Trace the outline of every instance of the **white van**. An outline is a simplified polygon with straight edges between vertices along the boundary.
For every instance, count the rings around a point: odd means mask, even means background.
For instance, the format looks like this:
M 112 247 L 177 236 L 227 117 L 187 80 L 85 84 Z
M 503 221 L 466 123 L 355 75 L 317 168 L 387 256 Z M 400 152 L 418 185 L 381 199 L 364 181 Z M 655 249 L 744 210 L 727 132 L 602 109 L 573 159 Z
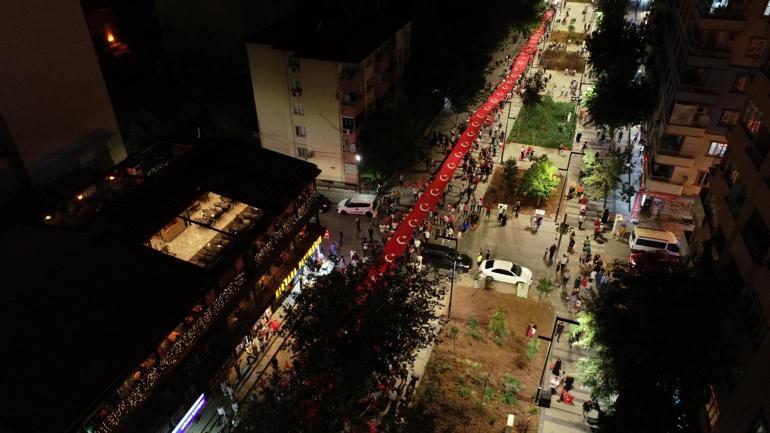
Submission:
M 337 212 L 343 215 L 351 214 L 373 216 L 374 206 L 376 196 L 372 194 L 360 194 L 348 199 L 346 199 L 339 202 Z
M 680 256 L 680 248 L 679 243 L 674 234 L 668 231 L 646 228 L 634 227 L 629 237 L 629 245 L 632 251 L 654 251 L 661 250 L 672 256 Z

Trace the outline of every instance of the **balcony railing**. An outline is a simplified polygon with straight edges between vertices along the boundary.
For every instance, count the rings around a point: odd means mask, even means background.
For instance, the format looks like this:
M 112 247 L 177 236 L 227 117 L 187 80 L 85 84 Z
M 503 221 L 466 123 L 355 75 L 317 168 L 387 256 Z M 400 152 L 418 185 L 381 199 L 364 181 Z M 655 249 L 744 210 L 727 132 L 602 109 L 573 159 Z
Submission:
M 658 149 L 658 153 L 662 155 L 691 159 L 694 159 L 694 155 L 682 152 L 677 150 L 669 149 L 662 147 Z

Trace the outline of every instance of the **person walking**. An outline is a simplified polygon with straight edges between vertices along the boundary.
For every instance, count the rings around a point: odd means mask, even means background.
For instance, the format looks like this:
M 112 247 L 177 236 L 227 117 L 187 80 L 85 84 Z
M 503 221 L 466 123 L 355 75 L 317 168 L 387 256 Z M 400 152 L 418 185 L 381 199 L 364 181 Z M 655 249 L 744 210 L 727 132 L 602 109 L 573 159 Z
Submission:
M 555 244 L 552 244 L 549 248 L 549 253 L 548 257 L 549 259 L 549 263 L 553 263 L 553 258 L 556 252 L 557 248 Z
M 594 220 L 594 240 L 598 240 L 599 236 L 601 232 L 601 223 L 599 219 L 598 218 Z
M 562 275 L 562 285 L 565 290 L 570 279 L 570 273 L 569 269 L 565 269 Z
M 519 201 L 517 201 L 514 206 L 514 210 L 515 218 L 518 218 L 521 208 L 521 202 Z
M 556 360 L 550 367 L 552 374 L 556 376 L 560 376 L 561 375 L 561 371 L 562 363 L 561 359 L 557 358 Z
M 560 338 L 564 330 L 564 325 L 561 321 L 557 323 L 555 330 L 555 335 L 557 343 L 560 341 Z
M 566 266 L 569 262 L 569 258 L 567 254 L 565 252 L 557 265 L 556 272 L 558 273 L 566 269 Z
M 370 240 L 370 242 L 373 242 L 373 234 L 374 230 L 372 226 L 370 224 L 370 227 L 368 229 L 368 233 Z
M 582 136 L 582 132 L 578 132 L 576 135 L 576 143 L 579 143 L 581 140 Z
M 339 248 L 342 248 L 343 242 L 343 233 L 341 230 L 339 233 Z
M 605 207 L 602 213 L 601 220 L 602 224 L 607 224 L 609 216 L 609 209 Z
M 483 256 L 481 251 L 479 251 L 479 253 L 477 257 L 476 256 L 477 267 L 479 270 L 484 259 L 484 256 Z

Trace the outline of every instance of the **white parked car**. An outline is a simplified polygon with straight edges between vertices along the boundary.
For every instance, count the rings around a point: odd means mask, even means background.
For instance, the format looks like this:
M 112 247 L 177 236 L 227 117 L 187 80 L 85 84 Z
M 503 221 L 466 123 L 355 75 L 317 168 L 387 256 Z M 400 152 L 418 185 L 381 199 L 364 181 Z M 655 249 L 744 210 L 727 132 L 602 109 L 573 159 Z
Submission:
M 339 202 L 337 212 L 343 215 L 351 214 L 356 215 L 361 215 L 372 216 L 374 209 L 374 205 L 376 196 L 371 194 L 359 194 L 351 198 L 343 200 Z
M 531 270 L 509 261 L 501 260 L 486 260 L 481 263 L 480 269 L 481 274 L 488 281 L 496 281 L 514 284 L 522 283 L 527 284 L 531 283 L 533 274 Z

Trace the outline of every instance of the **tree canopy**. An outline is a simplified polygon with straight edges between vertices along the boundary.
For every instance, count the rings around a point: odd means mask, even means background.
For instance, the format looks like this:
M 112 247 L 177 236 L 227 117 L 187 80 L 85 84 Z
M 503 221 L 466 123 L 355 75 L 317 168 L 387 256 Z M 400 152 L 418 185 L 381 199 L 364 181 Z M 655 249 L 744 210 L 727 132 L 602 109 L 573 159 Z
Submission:
M 528 168 L 523 177 L 520 189 L 520 193 L 526 197 L 537 199 L 537 206 L 542 199 L 548 199 L 559 184 L 560 180 L 556 168 L 550 161 L 545 154 L 539 158 Z
M 343 431 L 346 427 L 362 432 L 371 422 L 382 426 L 393 420 L 379 418 L 379 409 L 363 416 L 371 396 L 378 390 L 378 384 L 388 384 L 393 377 L 405 379 L 418 350 L 432 344 L 436 338 L 437 324 L 441 319 L 440 301 L 445 289 L 422 271 L 400 260 L 397 266 L 373 282 L 369 277 L 371 269 L 367 266 L 349 266 L 345 272 L 335 271 L 317 279 L 314 286 L 305 288 L 285 317 L 283 333 L 291 342 L 291 376 L 267 390 L 263 399 L 254 403 L 241 425 L 241 432 L 322 432 Z
M 721 320 L 724 316 L 723 298 L 726 285 L 705 265 L 698 266 L 697 271 L 676 266 L 672 268 L 655 262 L 647 262 L 634 268 L 616 268 L 610 282 L 588 305 L 587 311 L 579 316 L 580 326 L 571 333 L 582 333 L 577 346 L 591 349 L 595 356 L 579 361 L 584 382 L 593 388 L 593 396 L 599 400 L 603 411 L 598 428 L 599 433 L 621 431 L 634 433 L 671 432 L 689 433 L 700 432 L 698 415 L 705 402 L 705 391 L 719 370 L 713 355 Z
M 604 198 L 604 206 L 606 206 L 609 195 L 620 186 L 624 186 L 622 191 L 624 198 L 632 196 L 635 192 L 632 187 L 623 183 L 621 176 L 628 173 L 630 169 L 629 163 L 631 150 L 627 147 L 623 151 L 617 150 L 610 150 L 606 156 L 599 158 L 594 154 L 590 153 L 586 153 L 583 158 L 583 170 L 584 176 L 582 180 L 588 193 Z

